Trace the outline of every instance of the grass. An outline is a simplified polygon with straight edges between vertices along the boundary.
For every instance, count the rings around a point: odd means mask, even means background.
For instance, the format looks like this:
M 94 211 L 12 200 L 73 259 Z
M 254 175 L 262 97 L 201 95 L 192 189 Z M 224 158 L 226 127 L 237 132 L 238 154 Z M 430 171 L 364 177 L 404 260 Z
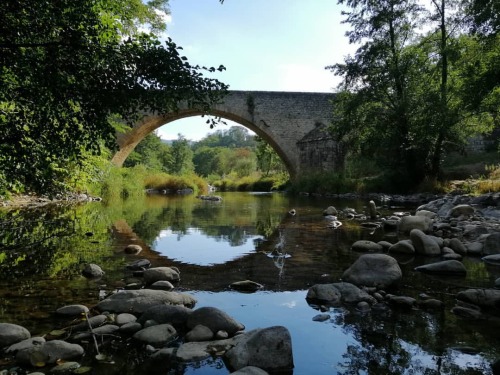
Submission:
M 219 190 L 222 191 L 264 191 L 283 190 L 288 183 L 289 179 L 288 173 L 275 174 L 275 175 L 262 177 L 259 173 L 255 173 L 250 176 L 240 177 L 231 174 L 223 179 L 216 179 L 212 177 L 211 184 Z

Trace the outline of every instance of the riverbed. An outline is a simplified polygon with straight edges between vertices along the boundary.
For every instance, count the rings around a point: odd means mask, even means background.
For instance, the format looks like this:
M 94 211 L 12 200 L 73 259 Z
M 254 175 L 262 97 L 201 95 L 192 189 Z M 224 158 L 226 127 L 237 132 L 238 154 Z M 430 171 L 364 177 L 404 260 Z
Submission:
M 359 220 L 342 220 L 342 225 L 334 230 L 322 211 L 329 206 L 364 213 L 368 202 L 361 200 L 339 200 L 322 197 L 289 196 L 281 193 L 221 193 L 222 201 L 205 201 L 192 196 L 174 196 L 156 195 L 110 202 L 94 202 L 78 205 L 54 205 L 36 209 L 18 209 L 0 212 L 0 321 L 23 325 L 34 335 L 45 335 L 60 324 L 53 312 L 59 307 L 73 303 L 82 303 L 90 307 L 110 293 L 140 281 L 124 267 L 137 259 L 148 258 L 154 266 L 175 266 L 181 271 L 181 281 L 175 285 L 176 290 L 194 295 L 198 301 L 196 307 L 216 306 L 244 324 L 247 329 L 280 325 L 287 327 L 291 334 L 296 374 L 491 374 L 490 364 L 500 357 L 500 327 L 490 322 L 467 322 L 451 313 L 456 293 L 468 287 L 490 287 L 493 275 L 479 258 L 465 257 L 463 262 L 468 272 L 465 278 L 436 277 L 415 272 L 414 268 L 430 260 L 420 256 L 401 256 L 397 258 L 404 275 L 403 284 L 392 293 L 417 298 L 423 292 L 445 302 L 445 310 L 432 312 L 417 309 L 392 311 L 388 314 L 366 314 L 347 307 L 329 308 L 307 303 L 305 296 L 313 284 L 339 281 L 342 274 L 361 254 L 351 250 L 351 244 L 360 239 L 395 242 L 400 238 L 396 232 L 361 225 Z M 142 374 L 140 366 L 131 366 L 124 353 L 115 353 L 114 365 L 95 367 L 95 374 Z M 187 365 L 174 373 L 197 374 L 228 374 L 220 359 L 201 364 Z M 251 279 L 264 287 L 255 293 L 241 293 L 228 288 L 232 282 Z M 417 207 L 395 205 L 390 202 L 376 202 L 381 216 L 388 216 L 395 212 L 412 212 Z M 86 263 L 97 263 L 106 273 L 101 280 L 87 280 L 80 273 Z M 138 244 L 144 249 L 138 254 L 126 254 L 123 249 L 130 244 Z M 327 313 L 329 318 L 321 322 L 312 320 L 316 315 Z

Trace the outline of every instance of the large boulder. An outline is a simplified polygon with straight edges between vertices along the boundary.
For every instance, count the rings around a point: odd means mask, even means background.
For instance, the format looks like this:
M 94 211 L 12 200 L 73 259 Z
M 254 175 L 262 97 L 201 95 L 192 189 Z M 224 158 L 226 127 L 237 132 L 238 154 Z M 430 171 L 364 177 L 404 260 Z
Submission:
M 441 254 L 441 250 L 438 244 L 434 239 L 427 235 L 422 231 L 418 229 L 413 229 L 410 233 L 410 238 L 415 248 L 416 253 L 418 254 L 430 256 L 436 256 Z
M 352 246 L 352 250 L 362 252 L 379 252 L 383 250 L 383 247 L 379 244 L 372 241 L 366 240 L 357 240 Z
M 281 372 L 285 373 L 289 372 L 291 373 L 294 366 L 293 359 L 291 337 L 287 328 L 280 326 L 275 326 L 269 328 L 252 330 L 235 338 L 236 345 L 225 353 L 224 357 L 228 366 L 232 370 L 238 370 L 250 366 L 256 366 L 270 373 Z
M 65 361 L 75 359 L 81 357 L 84 353 L 84 349 L 79 345 L 70 343 L 60 340 L 52 340 L 39 345 L 34 346 L 28 349 L 19 351 L 17 354 L 16 359 L 21 363 L 27 365 L 53 364 L 60 360 Z
M 322 284 L 317 284 L 311 287 L 308 291 L 306 299 L 325 301 L 333 305 L 338 305 L 342 302 L 352 304 L 356 304 L 360 302 L 367 302 L 372 304 L 376 302 L 375 298 L 371 296 L 365 291 L 350 283 L 346 282 L 340 282 L 342 283 Z
M 424 232 L 428 232 L 432 225 L 432 220 L 425 216 L 405 216 L 401 218 L 401 219 L 398 225 L 398 230 L 403 233 L 408 233 L 414 229 L 418 229 Z
M 138 320 L 138 323 L 143 324 L 148 320 L 152 320 L 160 324 L 168 323 L 176 327 L 181 327 L 186 325 L 187 320 L 189 315 L 194 311 L 190 309 L 183 306 L 177 306 L 161 304 L 161 305 L 152 306 L 143 313 Z
M 487 236 L 484 242 L 483 249 L 483 254 L 486 255 L 499 254 L 500 252 L 500 232 L 496 232 Z
M 143 329 L 137 332 L 133 336 L 133 338 L 143 343 L 151 345 L 154 347 L 160 347 L 172 341 L 176 338 L 177 332 L 173 326 L 169 324 L 161 324 L 159 325 L 151 326 Z
M 441 262 L 432 263 L 420 266 L 415 268 L 416 271 L 432 274 L 445 275 L 456 275 L 465 276 L 467 271 L 464 265 L 460 261 L 456 260 L 446 260 Z
M 165 281 L 174 282 L 180 280 L 180 273 L 178 269 L 169 267 L 156 267 L 145 270 L 143 274 L 143 278 L 146 285 L 152 284 L 158 281 Z
M 243 324 L 239 323 L 223 311 L 214 307 L 203 307 L 194 311 L 188 316 L 187 323 L 187 327 L 191 329 L 198 325 L 202 325 L 211 329 L 214 334 L 219 331 L 225 331 L 231 336 L 245 328 Z
M 500 312 L 500 290 L 496 289 L 468 289 L 457 294 L 457 300 L 485 308 L 493 308 L 497 309 L 497 312 Z
M 447 216 L 452 217 L 466 216 L 470 216 L 474 214 L 475 211 L 473 207 L 467 204 L 460 204 L 450 209 Z
M 162 304 L 188 306 L 189 307 L 194 306 L 196 302 L 195 298 L 187 294 L 169 291 L 142 289 L 140 290 L 133 290 L 121 291 L 110 296 L 96 305 L 96 308 L 100 311 L 109 311 L 118 313 L 127 312 L 133 314 L 141 314 L 149 308 L 153 306 Z
M 386 288 L 398 283 L 402 278 L 402 272 L 397 262 L 393 257 L 383 254 L 364 254 L 357 259 L 352 266 L 346 270 L 342 276 L 342 280 L 349 282 L 358 286 L 375 286 L 383 288 Z
M 25 328 L 21 326 L 15 324 L 5 323 L 0 323 L 0 349 L 22 341 L 31 337 L 30 332 Z

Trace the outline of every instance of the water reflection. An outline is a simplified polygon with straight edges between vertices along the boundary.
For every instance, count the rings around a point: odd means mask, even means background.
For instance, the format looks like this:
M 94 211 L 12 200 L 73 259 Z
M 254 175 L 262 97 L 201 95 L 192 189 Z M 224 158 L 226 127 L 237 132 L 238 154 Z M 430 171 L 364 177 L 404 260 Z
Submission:
M 45 334 L 57 325 L 51 313 L 63 304 L 82 303 L 92 306 L 98 301 L 99 296 L 131 282 L 130 274 L 123 271 L 125 265 L 140 258 L 147 258 L 156 266 L 178 266 L 181 270 L 181 282 L 176 286 L 196 295 L 198 306 L 217 306 L 243 323 L 248 329 L 278 325 L 286 326 L 292 335 L 296 374 L 490 374 L 489 365 L 500 353 L 499 326 L 493 322 L 464 322 L 448 311 L 455 304 L 454 295 L 463 286 L 481 286 L 490 284 L 494 273 L 475 258 L 465 258 L 464 263 L 468 270 L 467 279 L 451 280 L 414 272 L 414 267 L 430 260 L 417 257 L 400 259 L 405 281 L 396 293 L 416 297 L 424 291 L 444 301 L 446 310 L 432 314 L 420 310 L 384 312 L 362 315 L 354 309 L 336 309 L 310 305 L 305 300 L 307 289 L 314 284 L 338 281 L 343 272 L 359 255 L 350 250 L 350 244 L 359 239 L 396 239 L 395 233 L 364 229 L 353 221 L 346 221 L 339 229 L 332 229 L 321 214 L 326 206 L 353 207 L 359 212 L 363 210 L 363 202 L 343 202 L 302 197 L 288 197 L 282 194 L 254 195 L 243 193 L 223 194 L 223 202 L 209 202 L 190 197 L 153 196 L 148 198 L 69 207 L 57 206 L 40 210 L 0 211 L 0 321 L 25 325 L 34 334 Z M 243 294 L 229 291 L 229 283 L 249 279 L 264 285 L 264 290 L 252 294 Z M 84 263 L 98 263 L 107 274 L 101 281 L 91 283 L 80 275 Z M 206 367 L 186 366 L 175 371 L 188 374 L 203 373 L 226 374 L 227 370 L 217 360 Z M 140 244 L 144 249 L 139 255 L 125 254 L 123 250 L 130 243 Z M 122 365 L 121 374 L 144 374 L 140 367 Z M 319 309 L 331 316 L 324 322 L 312 321 Z M 462 347 L 472 348 L 477 352 L 463 351 Z M 297 211 L 295 215 L 288 214 L 292 207 Z

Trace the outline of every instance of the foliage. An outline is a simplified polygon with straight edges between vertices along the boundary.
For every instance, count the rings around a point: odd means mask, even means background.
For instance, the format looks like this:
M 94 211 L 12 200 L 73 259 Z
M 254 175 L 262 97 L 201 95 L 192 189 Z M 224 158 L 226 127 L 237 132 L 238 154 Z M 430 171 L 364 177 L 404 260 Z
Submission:
M 254 137 L 249 134 L 247 129 L 243 127 L 239 126 L 232 126 L 226 130 L 218 130 L 211 134 L 207 136 L 193 145 L 193 150 L 195 151 L 199 148 L 206 147 L 210 147 L 215 148 L 215 147 L 238 148 L 251 148 L 255 147 L 255 142 Z
M 193 157 L 193 152 L 190 147 L 189 142 L 186 138 L 179 134 L 178 139 L 172 142 L 170 153 L 170 158 L 168 161 L 166 169 L 171 173 L 177 175 L 189 174 L 194 172 Z
M 164 1 L 158 0 L 145 5 L 140 1 L 106 0 L 97 2 L 89 0 L 48 2 L 21 1 L 0 2 L 0 132 L 2 136 L 0 147 L 0 178 L 1 190 L 24 189 L 40 192 L 58 191 L 65 187 L 53 182 L 65 177 L 67 164 L 80 161 L 85 152 L 99 154 L 102 139 L 109 148 L 114 149 L 114 129 L 109 119 L 110 114 L 116 114 L 130 123 L 137 119 L 138 112 L 145 108 L 162 113 L 176 110 L 179 100 L 187 100 L 189 104 L 206 112 L 213 103 L 220 100 L 227 86 L 214 79 L 204 78 L 201 73 L 204 69 L 190 64 L 180 53 L 181 48 L 169 39 L 163 45 L 154 34 L 138 33 L 141 23 L 149 23 L 153 28 L 162 29 L 158 10 L 166 10 Z M 218 68 L 204 68 L 208 71 L 225 70 L 222 65 Z
M 258 168 L 264 175 L 264 176 L 268 176 L 272 173 L 281 173 L 286 172 L 286 168 L 283 162 L 272 146 L 259 137 L 256 137 L 257 146 L 256 149 L 257 164 Z
M 150 133 L 139 143 L 125 161 L 124 166 L 127 167 L 132 167 L 141 164 L 153 171 L 165 171 L 168 165 L 172 164 L 172 149 L 166 143 L 162 142 L 161 138 L 154 133 Z

